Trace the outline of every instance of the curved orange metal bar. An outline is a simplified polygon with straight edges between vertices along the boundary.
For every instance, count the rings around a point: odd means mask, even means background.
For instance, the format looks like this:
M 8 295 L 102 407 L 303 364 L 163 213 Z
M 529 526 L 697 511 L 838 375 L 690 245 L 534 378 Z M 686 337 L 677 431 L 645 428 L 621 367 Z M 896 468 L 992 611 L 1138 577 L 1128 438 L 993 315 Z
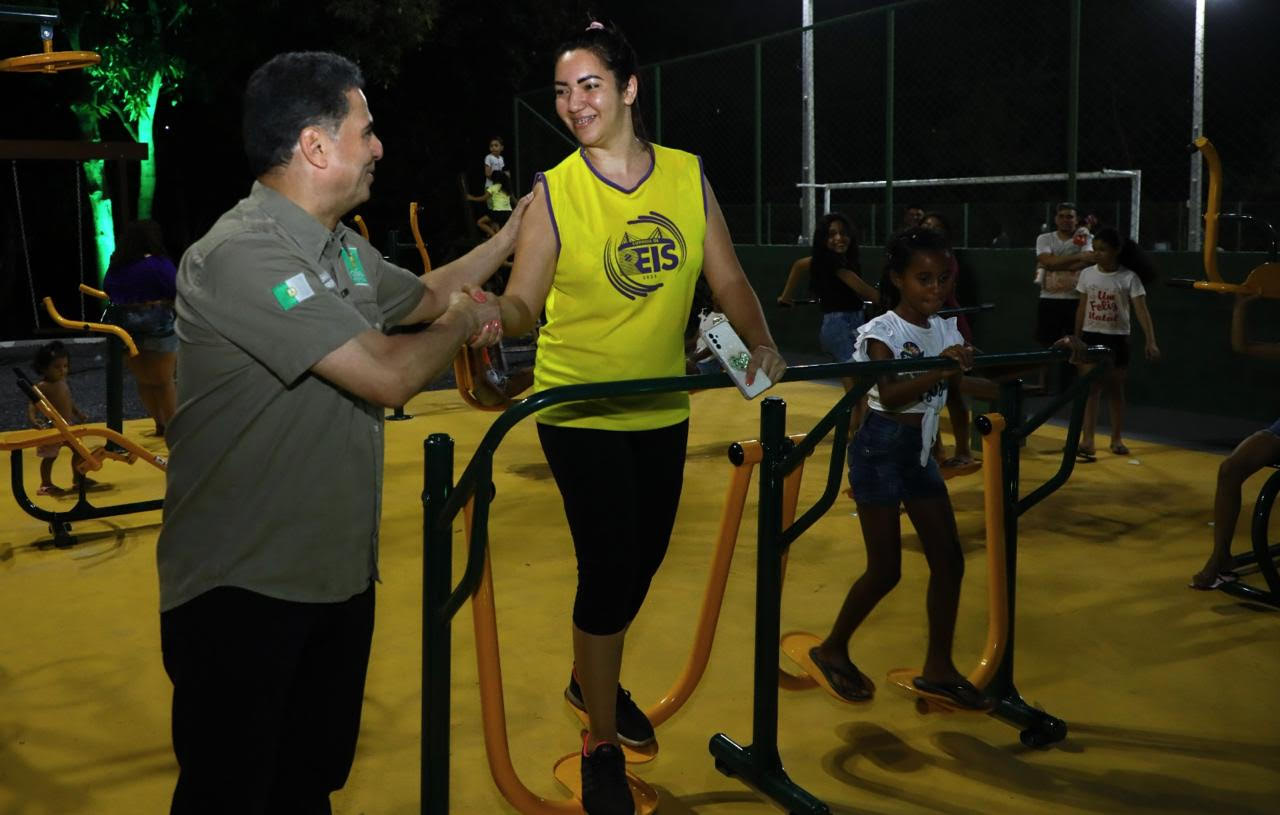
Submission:
M 82 283 L 78 287 L 80 292 L 104 301 L 109 301 L 109 297 L 105 291 L 98 289 Z
M 370 233 L 367 225 L 361 215 L 358 214 L 353 217 L 353 221 L 361 234 L 367 241 L 370 240 Z
M 44 297 L 42 301 L 51 318 L 60 326 L 71 330 L 98 333 L 111 334 L 122 341 L 130 357 L 138 356 L 138 349 L 129 333 L 119 326 L 93 322 L 77 322 L 69 320 L 61 315 L 57 310 L 50 297 Z
M 481 713 L 486 755 L 495 784 L 505 799 L 524 815 L 582 815 L 583 810 L 578 800 L 551 801 L 532 792 L 520 780 L 511 761 L 507 730 L 490 560 L 486 552 L 481 582 L 471 602 L 481 702 Z M 474 502 L 473 498 L 466 505 L 464 510 L 465 528 L 469 542 Z
M 10 57 L 0 61 L 0 71 L 28 73 L 43 73 L 50 74 L 65 70 L 79 69 L 99 64 L 101 59 L 97 53 L 88 51 L 68 51 L 58 52 L 52 51 L 51 41 L 45 41 L 45 49 L 42 53 Z
M 472 599 L 472 607 L 482 708 L 482 720 L 488 763 L 496 784 L 505 799 L 525 815 L 553 815 L 582 812 L 578 801 L 550 801 L 532 792 L 520 781 L 512 765 L 507 731 L 490 560 L 486 557 L 480 585 Z M 758 440 L 739 442 L 744 452 L 742 463 L 735 465 L 727 495 L 692 648 L 683 670 L 667 693 L 645 711 L 655 728 L 665 722 L 687 702 L 703 675 L 708 664 L 747 495 L 755 466 L 762 460 L 762 448 Z M 790 524 L 794 517 L 803 468 L 803 462 L 786 478 L 784 490 L 783 524 Z M 807 677 L 792 677 L 780 670 L 780 682 L 793 681 L 805 688 L 816 684 Z M 464 507 L 465 531 L 470 535 L 473 500 Z M 803 433 L 790 437 L 798 443 L 804 439 Z
M 432 267 L 431 260 L 420 232 L 418 215 L 421 206 L 416 202 L 410 202 L 409 207 L 409 223 L 416 247 L 418 251 L 423 264 L 424 273 L 431 271 Z
M 984 511 L 986 524 L 988 599 L 988 633 L 982 654 L 977 665 L 968 675 L 969 681 L 977 688 L 984 689 L 989 685 L 1001 662 L 1008 639 L 1008 595 L 1005 532 L 1003 504 L 1003 472 L 1000 448 L 1001 435 L 1007 424 L 1002 414 L 985 414 L 993 428 L 983 436 Z
M 1221 202 L 1222 167 L 1220 157 L 1210 140 L 1204 137 L 1198 137 L 1192 144 L 1203 156 L 1209 171 L 1209 190 L 1207 206 L 1204 214 L 1205 230 L 1203 245 L 1203 263 L 1206 276 L 1210 282 L 1224 283 L 1218 269 L 1216 251 L 1218 244 L 1218 224 Z
M 454 358 L 453 366 L 456 386 L 459 394 L 465 403 L 471 407 L 479 410 L 499 412 L 506 410 L 513 400 L 509 400 L 495 404 L 485 403 L 476 397 L 477 386 L 473 374 L 473 362 L 476 354 L 488 354 L 484 349 L 473 349 L 465 345 L 459 349 Z M 481 358 L 487 362 L 486 356 Z
M 748 491 L 755 466 L 762 460 L 763 450 L 759 441 L 751 440 L 738 443 L 744 454 L 742 463 L 735 465 L 728 490 L 691 652 L 682 671 L 670 689 L 654 704 L 646 710 L 646 715 L 655 727 L 667 720 L 687 702 L 703 676 L 708 665 Z M 803 467 L 803 462 L 785 479 L 782 523 L 787 526 L 793 521 Z M 803 440 L 804 434 L 790 437 L 797 443 Z
M 0 436 L 0 451 L 22 449 L 60 442 L 65 442 L 80 458 L 76 468 L 81 473 L 102 469 L 103 458 L 111 458 L 129 463 L 140 458 L 163 471 L 167 469 L 167 459 L 152 453 L 116 431 L 104 427 L 69 425 L 61 414 L 37 387 L 32 387 L 39 398 L 35 407 L 53 424 L 52 428 L 18 431 Z M 84 438 L 101 438 L 109 442 L 114 442 L 127 452 L 122 454 L 103 447 L 91 449 L 84 444 Z

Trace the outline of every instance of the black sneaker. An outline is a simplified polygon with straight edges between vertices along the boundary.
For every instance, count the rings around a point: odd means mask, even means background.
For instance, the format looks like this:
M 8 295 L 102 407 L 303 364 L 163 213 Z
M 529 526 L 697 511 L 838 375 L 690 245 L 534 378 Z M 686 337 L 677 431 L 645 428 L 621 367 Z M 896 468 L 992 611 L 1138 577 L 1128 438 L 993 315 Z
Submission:
M 618 746 L 609 742 L 600 742 L 590 754 L 584 754 L 581 759 L 582 806 L 587 815 L 635 815 L 635 806 L 627 780 L 623 753 Z
M 630 693 L 619 684 L 616 705 L 617 740 L 630 747 L 637 748 L 645 747 L 655 740 L 654 728 L 644 713 L 633 701 Z M 577 709 L 586 712 L 586 707 L 582 697 L 580 686 L 575 676 L 571 674 L 571 678 L 564 694 L 567 701 Z

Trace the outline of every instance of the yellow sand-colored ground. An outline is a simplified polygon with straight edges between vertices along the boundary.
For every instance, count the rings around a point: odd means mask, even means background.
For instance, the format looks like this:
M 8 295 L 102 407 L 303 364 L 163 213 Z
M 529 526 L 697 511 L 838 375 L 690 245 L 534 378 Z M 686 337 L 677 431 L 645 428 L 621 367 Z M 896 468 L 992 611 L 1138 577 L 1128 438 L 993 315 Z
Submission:
M 887 669 L 920 663 L 924 648 L 924 559 L 906 521 L 903 581 L 854 638 L 852 656 L 881 688 L 875 702 L 859 707 L 841 705 L 819 691 L 781 696 L 780 749 L 790 776 L 841 813 L 1274 812 L 1280 785 L 1280 614 L 1258 610 L 1220 593 L 1193 593 L 1184 587 L 1207 553 L 1216 456 L 1139 442 L 1128 459 L 1101 454 L 1097 463 L 1078 466 L 1069 484 L 1022 519 L 1015 675 L 1023 696 L 1069 722 L 1067 741 L 1045 751 L 1024 748 L 1015 729 L 985 716 L 922 716 L 882 679 Z M 0 517 L 0 814 L 164 813 L 177 771 L 168 739 L 170 688 L 160 662 L 154 551 L 159 512 L 76 524 L 83 542 L 69 550 L 37 549 L 45 528 L 6 500 Z M 575 748 L 578 729 L 560 695 L 570 667 L 569 614 L 573 592 L 572 554 L 554 486 L 529 421 L 515 429 L 496 458 L 491 537 L 514 765 L 528 786 L 549 798 L 564 795 L 551 776 L 552 761 Z M 466 410 L 452 392 L 422 394 L 407 407 L 414 420 L 389 424 L 378 615 L 359 752 L 348 786 L 333 797 L 335 813 L 407 815 L 418 810 L 420 684 L 422 440 L 433 431 L 455 436 L 459 471 L 494 416 Z M 669 557 L 629 638 L 623 681 L 643 704 L 668 690 L 687 655 L 729 473 L 726 444 L 756 435 L 759 409 L 728 390 L 696 394 L 684 496 Z M 750 742 L 755 552 L 753 487 L 709 670 L 688 705 L 659 731 L 661 755 L 637 772 L 662 792 L 661 813 L 767 813 L 777 809 L 714 768 L 706 743 L 716 731 Z M 852 503 L 843 498 L 793 549 L 784 599 L 783 629 L 825 630 L 865 556 Z M 453 627 L 452 813 L 511 813 L 489 777 L 481 740 L 470 611 L 463 609 Z M 949 481 L 969 565 L 955 650 L 962 670 L 975 659 L 985 637 L 985 578 L 980 476 Z M 144 465 L 109 464 L 99 476 L 115 487 L 94 497 L 100 503 L 160 496 L 161 475 Z M 839 393 L 823 384 L 788 384 L 775 391 L 789 402 L 789 432 L 807 431 Z M 1055 469 L 1063 431 L 1048 427 L 1023 452 L 1023 493 Z M 815 501 L 829 452 L 810 461 L 800 507 Z M 143 422 L 131 422 L 126 432 L 150 448 L 160 449 Z M 1245 485 L 1247 514 L 1264 474 Z M 26 455 L 27 487 L 37 484 L 35 457 Z M 454 568 L 463 558 L 458 527 Z M 1235 543 L 1244 552 L 1247 521 Z

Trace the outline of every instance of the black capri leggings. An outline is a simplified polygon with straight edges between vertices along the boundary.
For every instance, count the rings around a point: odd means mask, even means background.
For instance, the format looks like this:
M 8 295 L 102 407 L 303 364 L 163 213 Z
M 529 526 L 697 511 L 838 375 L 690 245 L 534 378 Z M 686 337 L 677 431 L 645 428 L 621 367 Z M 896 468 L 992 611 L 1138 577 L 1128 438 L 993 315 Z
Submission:
M 537 424 L 540 442 L 562 497 L 577 559 L 578 581 L 573 614 L 574 625 L 588 634 L 604 636 L 622 632 L 639 612 L 652 579 L 665 556 L 681 494 L 688 429 L 688 420 L 665 428 L 640 431 L 613 431 Z

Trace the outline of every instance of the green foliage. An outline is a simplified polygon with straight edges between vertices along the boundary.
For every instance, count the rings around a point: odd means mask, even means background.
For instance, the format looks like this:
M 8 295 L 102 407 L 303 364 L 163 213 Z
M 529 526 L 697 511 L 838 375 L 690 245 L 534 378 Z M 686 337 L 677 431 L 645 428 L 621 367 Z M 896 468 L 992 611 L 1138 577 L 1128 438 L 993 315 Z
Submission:
M 161 93 L 166 93 L 172 105 L 178 103 L 180 83 L 187 73 L 185 60 L 167 50 L 166 41 L 180 31 L 192 10 L 187 0 L 115 0 L 96 13 L 101 17 L 93 27 L 101 33 L 101 41 L 83 43 L 100 53 L 101 63 L 86 70 L 93 96 L 83 104 L 95 107 L 100 117 L 114 112 L 137 139 L 136 122 L 153 115 L 156 101 L 153 97 L 155 78 L 159 76 Z

